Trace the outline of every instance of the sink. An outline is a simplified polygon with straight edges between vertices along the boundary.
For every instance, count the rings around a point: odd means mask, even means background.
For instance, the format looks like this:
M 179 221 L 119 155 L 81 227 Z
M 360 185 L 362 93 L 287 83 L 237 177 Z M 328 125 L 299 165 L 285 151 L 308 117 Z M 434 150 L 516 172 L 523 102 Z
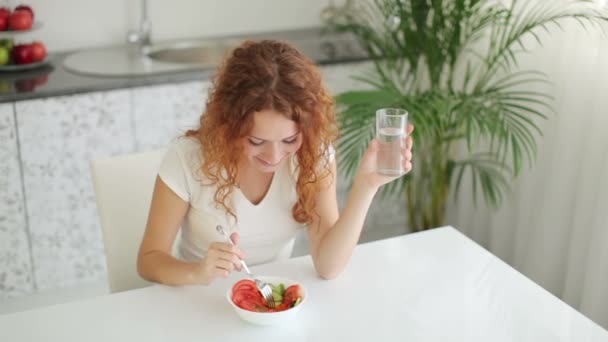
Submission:
M 155 44 L 143 47 L 135 46 L 119 46 L 100 49 L 95 49 L 77 52 L 66 57 L 63 63 L 65 68 L 71 72 L 88 76 L 109 77 L 148 76 L 179 71 L 212 69 L 218 66 L 226 54 L 238 44 L 238 40 L 201 40 L 199 41 L 185 41 L 173 43 Z
M 191 39 L 178 41 L 158 43 L 142 47 L 136 44 L 89 50 L 74 53 L 65 58 L 63 64 L 66 69 L 74 73 L 98 77 L 122 77 L 151 76 L 182 71 L 195 71 L 216 69 L 229 52 L 241 43 L 245 37 L 223 37 L 221 38 Z M 338 61 L 361 60 L 367 58 L 365 50 L 361 48 L 354 37 L 345 35 L 322 36 L 314 29 L 299 35 L 291 33 L 291 35 L 269 34 L 250 35 L 247 39 L 276 39 L 289 41 L 317 63 L 322 64 Z
M 214 42 L 208 41 L 190 41 L 188 42 L 183 42 L 167 45 L 154 46 L 144 49 L 144 54 L 152 60 L 171 63 L 196 65 L 205 68 L 213 68 L 220 64 L 228 52 L 232 50 L 239 43 L 235 41 L 218 41 Z

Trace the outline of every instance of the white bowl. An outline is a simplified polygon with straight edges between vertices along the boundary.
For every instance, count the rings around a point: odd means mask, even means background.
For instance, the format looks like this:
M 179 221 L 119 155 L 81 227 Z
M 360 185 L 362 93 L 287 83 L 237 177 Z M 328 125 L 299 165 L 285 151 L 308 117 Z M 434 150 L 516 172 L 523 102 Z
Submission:
M 255 312 L 243 309 L 237 306 L 232 300 L 232 288 L 234 284 L 229 288 L 226 294 L 226 298 L 240 318 L 250 323 L 258 325 L 277 325 L 282 324 L 291 319 L 298 313 L 307 300 L 307 292 L 304 286 L 300 283 L 289 279 L 277 277 L 263 276 L 259 276 L 258 278 L 264 281 L 277 285 L 282 282 L 287 287 L 298 284 L 302 289 L 303 295 L 302 301 L 296 306 L 283 311 L 275 312 Z

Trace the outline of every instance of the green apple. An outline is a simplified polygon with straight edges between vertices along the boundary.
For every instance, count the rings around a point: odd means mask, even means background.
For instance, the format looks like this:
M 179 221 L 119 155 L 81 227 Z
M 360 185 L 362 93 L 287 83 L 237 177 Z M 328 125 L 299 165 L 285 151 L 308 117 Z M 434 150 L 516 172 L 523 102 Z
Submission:
M 13 48 L 14 44 L 14 43 L 13 39 L 0 39 L 0 46 L 2 47 L 6 47 L 9 51 Z
M 0 46 L 0 65 L 7 65 L 10 59 L 10 51 L 8 48 Z

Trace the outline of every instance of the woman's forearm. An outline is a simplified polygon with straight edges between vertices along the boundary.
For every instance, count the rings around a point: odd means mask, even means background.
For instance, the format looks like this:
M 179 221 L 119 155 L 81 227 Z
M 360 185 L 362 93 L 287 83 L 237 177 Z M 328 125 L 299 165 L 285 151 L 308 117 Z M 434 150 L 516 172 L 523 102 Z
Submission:
M 172 256 L 162 251 L 151 251 L 139 257 L 137 268 L 140 276 L 146 280 L 172 286 L 195 284 L 200 284 L 201 281 L 198 270 L 198 264 L 194 263 L 190 263 L 179 260 Z
M 360 237 L 364 222 L 372 201 L 378 189 L 372 186 L 362 179 L 356 179 L 350 192 L 347 201 L 339 218 L 333 226 L 328 230 L 322 238 L 316 253 L 316 257 L 313 256 L 315 267 L 320 276 L 326 279 L 330 279 L 335 277 L 345 268 Z

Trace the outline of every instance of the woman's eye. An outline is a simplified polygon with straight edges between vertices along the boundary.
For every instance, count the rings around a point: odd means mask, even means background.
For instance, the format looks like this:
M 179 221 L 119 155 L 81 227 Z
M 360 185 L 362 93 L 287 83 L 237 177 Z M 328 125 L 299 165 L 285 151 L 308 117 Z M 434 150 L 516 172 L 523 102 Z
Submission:
M 250 139 L 248 139 L 249 143 L 254 146 L 258 146 L 262 145 L 263 142 L 257 142 Z
M 284 140 L 283 142 L 287 144 L 293 144 L 297 142 L 297 137 L 289 140 Z

